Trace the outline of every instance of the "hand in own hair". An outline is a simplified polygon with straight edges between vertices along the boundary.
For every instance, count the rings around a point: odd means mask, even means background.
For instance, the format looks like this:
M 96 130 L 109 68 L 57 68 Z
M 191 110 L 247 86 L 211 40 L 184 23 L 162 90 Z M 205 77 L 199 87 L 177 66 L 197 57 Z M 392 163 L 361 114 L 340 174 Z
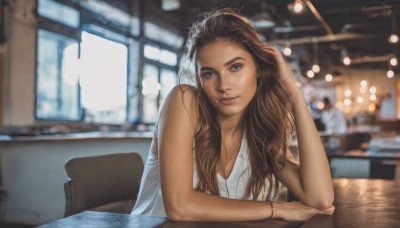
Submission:
M 277 63 L 278 74 L 284 86 L 290 94 L 295 91 L 297 90 L 296 82 L 292 72 L 289 64 L 285 61 L 283 57 L 277 49 L 271 46 L 268 46 L 267 51 L 272 54 L 275 58 Z
M 334 212 L 335 208 L 332 204 L 331 206 L 327 208 L 321 209 L 314 208 L 306 205 L 301 202 L 294 201 L 292 202 L 274 202 L 275 211 L 274 212 L 274 218 L 280 218 L 289 221 L 306 221 L 319 214 L 323 214 L 332 215 Z

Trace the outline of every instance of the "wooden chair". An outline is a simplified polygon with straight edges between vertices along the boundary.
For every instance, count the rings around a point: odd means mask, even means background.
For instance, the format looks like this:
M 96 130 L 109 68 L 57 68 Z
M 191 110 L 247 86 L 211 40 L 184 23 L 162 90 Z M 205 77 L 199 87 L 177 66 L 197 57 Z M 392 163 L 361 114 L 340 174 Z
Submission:
M 68 176 L 68 180 L 64 185 L 66 201 L 65 217 L 81 212 L 85 210 L 100 211 L 119 213 L 130 213 L 136 201 L 137 196 L 144 167 L 143 161 L 139 154 L 135 153 L 123 153 L 89 157 L 72 158 L 66 162 L 65 167 Z

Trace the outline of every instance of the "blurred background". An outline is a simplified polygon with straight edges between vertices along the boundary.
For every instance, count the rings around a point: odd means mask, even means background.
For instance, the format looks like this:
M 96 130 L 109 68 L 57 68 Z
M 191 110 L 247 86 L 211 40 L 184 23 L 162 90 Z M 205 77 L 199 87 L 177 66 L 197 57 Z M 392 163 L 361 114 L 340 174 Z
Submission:
M 62 183 L 67 179 L 64 169 L 64 162 L 70 157 L 137 151 L 146 160 L 159 110 L 170 89 L 184 80 L 179 77 L 178 70 L 185 53 L 183 48 L 189 27 L 201 12 L 228 7 L 234 8 L 250 19 L 264 41 L 277 47 L 287 59 L 308 105 L 329 155 L 334 177 L 400 179 L 398 166 L 400 147 L 400 95 L 399 66 L 400 0 L 166 0 L 0 0 L 0 187 L 0 222 L 37 225 L 63 217 L 65 201 Z M 338 132 L 329 129 L 323 115 L 327 108 L 324 98 L 329 98 L 332 106 L 343 114 L 345 130 Z M 351 156 L 347 152 L 355 150 L 365 156 L 382 152 L 390 159 L 376 161 L 333 156 Z M 292 148 L 296 152 L 296 140 L 294 136 Z

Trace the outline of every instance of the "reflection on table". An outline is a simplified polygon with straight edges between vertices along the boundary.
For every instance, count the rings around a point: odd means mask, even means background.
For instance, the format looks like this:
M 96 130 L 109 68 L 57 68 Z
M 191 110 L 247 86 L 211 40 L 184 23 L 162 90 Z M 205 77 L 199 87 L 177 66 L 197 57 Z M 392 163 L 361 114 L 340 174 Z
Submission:
M 335 214 L 331 216 L 323 215 L 318 215 L 306 222 L 291 222 L 279 220 L 267 220 L 243 222 L 175 222 L 169 221 L 165 218 L 140 216 L 99 212 L 84 212 L 40 226 L 41 228 L 54 227 L 69 227 L 73 228 L 80 227 L 94 227 L 98 228 L 105 227 L 300 227 L 386 227 L 400 227 L 400 180 L 379 180 L 357 179 L 334 179 L 335 199 L 334 204 L 336 208 Z

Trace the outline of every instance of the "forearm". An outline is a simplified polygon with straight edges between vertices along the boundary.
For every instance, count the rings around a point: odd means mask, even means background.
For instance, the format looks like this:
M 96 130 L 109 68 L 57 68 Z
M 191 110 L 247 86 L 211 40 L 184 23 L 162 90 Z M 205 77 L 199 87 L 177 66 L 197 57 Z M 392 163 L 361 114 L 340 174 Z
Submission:
M 187 196 L 181 196 L 182 198 L 178 200 L 164 200 L 166 211 L 169 219 L 173 220 L 188 221 L 245 221 L 266 219 L 271 217 L 272 210 L 269 202 L 261 201 L 239 200 L 225 198 L 192 190 Z
M 329 165 L 323 146 L 317 131 L 313 120 L 302 95 L 297 88 L 291 95 L 294 107 L 294 115 L 298 141 L 300 160 L 300 178 L 305 198 L 304 202 L 312 206 L 327 206 L 333 202 L 333 189 Z

